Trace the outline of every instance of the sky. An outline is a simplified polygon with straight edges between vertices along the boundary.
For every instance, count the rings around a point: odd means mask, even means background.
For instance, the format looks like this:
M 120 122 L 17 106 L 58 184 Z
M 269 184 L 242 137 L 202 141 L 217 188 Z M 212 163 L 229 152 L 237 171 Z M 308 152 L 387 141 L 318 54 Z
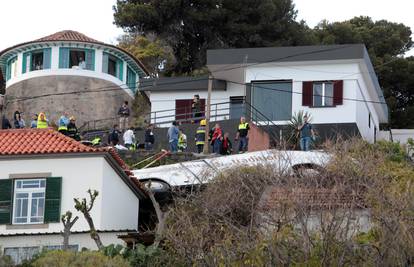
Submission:
M 122 29 L 117 28 L 113 23 L 113 6 L 117 0 L 36 0 L 0 0 L 1 19 L 0 34 L 0 51 L 13 45 L 43 37 L 62 30 L 73 30 L 81 32 L 92 38 L 115 45 L 117 37 L 123 33 Z M 391 1 L 365 0 L 293 0 L 298 11 L 298 19 L 304 19 L 311 28 L 323 19 L 330 21 L 342 21 L 356 16 L 363 15 L 371 16 L 375 20 L 384 19 L 395 22 L 401 22 L 410 27 L 414 32 L 414 17 L 412 13 L 414 6 L 414 0 L 395 0 Z M 414 56 L 414 48 L 408 53 Z

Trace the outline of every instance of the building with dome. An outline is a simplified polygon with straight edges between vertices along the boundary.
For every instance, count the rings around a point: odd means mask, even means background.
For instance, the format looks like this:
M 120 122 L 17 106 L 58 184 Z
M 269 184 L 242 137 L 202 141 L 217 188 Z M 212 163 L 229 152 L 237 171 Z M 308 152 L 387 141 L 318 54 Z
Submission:
M 124 101 L 132 102 L 138 87 L 139 78 L 148 77 L 148 72 L 140 61 L 126 51 L 118 47 L 95 40 L 76 31 L 61 31 L 45 37 L 13 46 L 0 52 L 1 79 L 5 81 L 5 97 L 4 110 L 6 115 L 11 119 L 16 110 L 24 113 L 23 118 L 28 122 L 34 113 L 45 112 L 50 121 L 56 122 L 64 110 L 76 117 L 78 126 L 86 122 L 94 120 L 102 120 L 110 126 L 114 121 L 107 119 L 116 117 L 118 109 Z

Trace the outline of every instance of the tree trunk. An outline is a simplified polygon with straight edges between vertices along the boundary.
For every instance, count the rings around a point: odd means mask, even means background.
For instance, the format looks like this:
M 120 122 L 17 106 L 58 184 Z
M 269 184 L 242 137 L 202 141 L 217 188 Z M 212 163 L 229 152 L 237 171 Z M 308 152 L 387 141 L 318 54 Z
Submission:
M 102 243 L 99 235 L 96 230 L 92 219 L 89 213 L 87 212 L 84 213 L 85 218 L 87 221 L 90 228 L 90 235 L 91 237 L 95 242 L 99 250 L 103 248 L 104 247 Z
M 62 222 L 64 227 L 64 231 L 60 234 L 63 236 L 63 250 L 68 250 L 69 248 L 69 238 L 71 234 L 71 229 L 74 224 L 75 224 L 79 217 L 77 216 L 75 217 L 73 221 L 71 221 L 71 213 L 70 216 L 66 216 L 66 218 L 62 217 Z

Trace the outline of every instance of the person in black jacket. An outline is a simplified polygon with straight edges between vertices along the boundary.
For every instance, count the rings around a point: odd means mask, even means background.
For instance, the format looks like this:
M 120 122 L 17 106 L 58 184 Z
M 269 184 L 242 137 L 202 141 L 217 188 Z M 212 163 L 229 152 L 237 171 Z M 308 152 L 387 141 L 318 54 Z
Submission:
M 113 127 L 113 129 L 110 133 L 108 137 L 108 143 L 113 146 L 117 145 L 119 142 L 119 134 L 118 125 L 115 124 Z
M 224 135 L 223 140 L 221 145 L 220 154 L 223 155 L 230 155 L 232 152 L 232 144 L 229 138 L 229 134 L 227 131 Z
M 129 125 L 130 108 L 128 106 L 128 101 L 124 101 L 124 104 L 119 108 L 118 115 L 120 116 L 119 121 L 120 130 L 123 131 L 128 129 Z
M 155 141 L 155 137 L 153 131 L 154 126 L 151 123 L 147 128 L 145 132 L 145 141 L 144 139 L 145 145 L 145 150 L 147 150 L 148 151 L 153 149 L 153 146 Z
M 4 114 L 2 117 L 2 129 L 11 129 L 12 127 L 11 123 L 10 122 L 6 117 Z
M 77 141 L 80 141 L 81 139 L 77 128 L 75 122 L 76 120 L 74 116 L 71 116 L 69 120 L 69 124 L 67 126 L 67 136 L 68 136 L 72 138 Z

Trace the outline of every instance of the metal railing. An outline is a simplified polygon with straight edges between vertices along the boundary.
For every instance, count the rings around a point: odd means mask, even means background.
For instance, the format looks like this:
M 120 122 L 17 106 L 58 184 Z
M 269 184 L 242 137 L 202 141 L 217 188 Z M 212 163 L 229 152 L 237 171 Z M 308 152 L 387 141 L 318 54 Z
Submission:
M 261 111 L 243 98 L 238 101 L 237 103 L 228 101 L 224 102 L 214 103 L 210 105 L 210 122 L 220 121 L 234 119 L 238 119 L 242 116 L 246 117 L 246 120 L 251 122 L 259 127 L 268 134 L 272 147 L 277 147 L 282 143 L 280 131 L 281 127 L 275 123 L 272 119 L 270 119 Z M 144 115 L 146 122 L 150 122 L 157 127 L 169 127 L 173 121 L 175 121 L 180 124 L 192 123 L 205 118 L 205 112 L 203 111 L 199 112 L 199 117 L 194 113 L 185 108 L 169 109 L 158 111 L 150 112 Z M 118 124 L 119 117 L 109 118 L 89 121 L 84 123 L 79 129 L 83 133 L 93 132 L 96 133 L 103 133 L 109 130 L 108 125 Z M 180 110 L 184 110 L 184 112 L 179 112 Z

